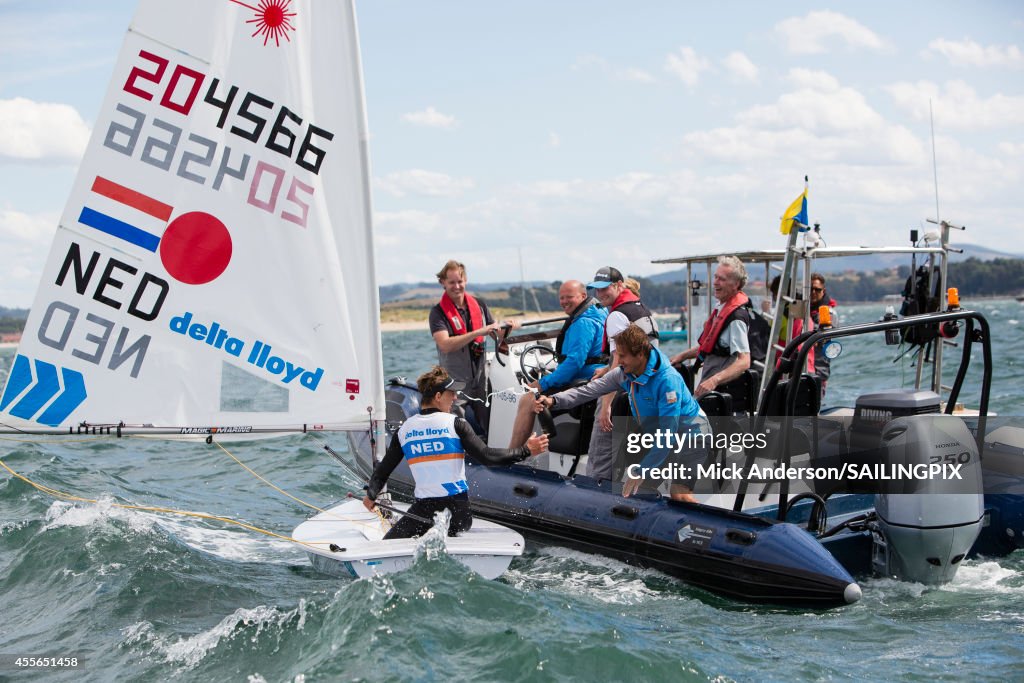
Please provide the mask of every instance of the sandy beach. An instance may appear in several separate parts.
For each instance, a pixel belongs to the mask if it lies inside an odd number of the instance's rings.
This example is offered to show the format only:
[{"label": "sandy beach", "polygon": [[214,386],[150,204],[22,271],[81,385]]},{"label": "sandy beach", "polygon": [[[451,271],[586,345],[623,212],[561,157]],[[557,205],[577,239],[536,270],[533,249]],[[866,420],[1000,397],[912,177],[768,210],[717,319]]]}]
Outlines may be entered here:
[{"label": "sandy beach", "polygon": [[426,332],[429,328],[427,320],[420,321],[386,322],[381,322],[381,330],[385,332],[406,331],[413,331],[420,330]]}]

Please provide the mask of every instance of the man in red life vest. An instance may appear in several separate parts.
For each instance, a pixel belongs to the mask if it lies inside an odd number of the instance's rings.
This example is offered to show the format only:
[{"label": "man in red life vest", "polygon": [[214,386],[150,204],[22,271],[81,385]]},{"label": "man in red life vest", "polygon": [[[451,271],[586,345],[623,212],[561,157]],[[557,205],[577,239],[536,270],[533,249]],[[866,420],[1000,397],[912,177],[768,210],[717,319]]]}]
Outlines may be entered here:
[{"label": "man in red life vest", "polygon": [[506,325],[516,330],[520,325],[514,320],[495,322],[486,304],[466,292],[467,278],[464,264],[450,259],[437,274],[438,281],[444,289],[440,302],[431,309],[429,315],[429,327],[437,348],[440,366],[445,369],[452,378],[467,385],[462,393],[472,408],[465,414],[477,433],[485,434],[488,426],[488,409],[485,404],[486,398],[486,336]]},{"label": "man in red life vest", "polygon": [[736,256],[720,256],[713,278],[713,291],[717,302],[699,338],[699,344],[672,357],[671,362],[677,364],[686,360],[697,358],[703,361],[701,379],[693,394],[698,398],[711,391],[728,392],[730,384],[751,366],[751,358],[748,331],[750,315],[758,315],[751,310],[748,297],[742,290],[747,281],[747,274],[743,264]]}]

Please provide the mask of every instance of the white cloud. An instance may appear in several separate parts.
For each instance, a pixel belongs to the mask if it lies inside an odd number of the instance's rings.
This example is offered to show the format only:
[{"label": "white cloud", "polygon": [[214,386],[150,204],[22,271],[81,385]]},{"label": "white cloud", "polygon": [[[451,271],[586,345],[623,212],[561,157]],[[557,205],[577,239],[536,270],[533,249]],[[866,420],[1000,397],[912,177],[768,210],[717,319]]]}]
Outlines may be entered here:
[{"label": "white cloud", "polygon": [[418,169],[412,169],[406,171],[394,172],[376,180],[377,188],[397,197],[403,197],[409,194],[436,197],[455,197],[474,187],[474,181],[470,178],[456,178],[447,174]]},{"label": "white cloud", "polygon": [[1004,142],[999,143],[997,147],[1001,153],[1009,157],[1013,157],[1024,158],[1024,143],[1016,143],[1004,141]]},{"label": "white cloud", "polygon": [[776,23],[775,30],[782,40],[786,49],[793,54],[821,54],[829,51],[829,46],[837,41],[844,42],[848,48],[864,48],[877,51],[885,49],[884,43],[878,35],[857,21],[837,12],[825,10],[810,12],[803,18],[794,17]]},{"label": "white cloud", "polygon": [[647,84],[656,82],[657,80],[654,76],[645,70],[633,67],[623,67],[614,70],[613,75],[620,80]]},{"label": "white cloud", "polygon": [[698,83],[701,73],[710,69],[711,65],[707,59],[699,56],[692,47],[685,46],[679,48],[679,50],[668,55],[665,62],[665,69],[688,85],[692,87]]},{"label": "white cloud", "polygon": [[575,71],[591,68],[595,68],[617,80],[648,84],[657,82],[655,76],[643,69],[632,67],[617,67],[610,64],[605,58],[592,54],[580,55],[570,68]]},{"label": "white cloud", "polygon": [[837,79],[824,72],[800,69],[790,71],[789,80],[798,87],[795,91],[785,93],[773,104],[755,106],[736,116],[739,122],[758,128],[778,128],[795,127],[817,132],[862,130],[881,126],[882,118],[867,102],[861,93],[852,88],[841,86]]},{"label": "white cloud", "polygon": [[0,285],[0,305],[12,307],[27,307],[31,305],[54,233],[58,225],[59,215],[56,211],[36,214],[29,214],[9,209],[0,209],[0,246],[5,258],[5,273]]},{"label": "white cloud", "polygon": [[[442,220],[440,214],[418,210],[403,210],[399,211],[374,211],[374,238],[379,246],[400,247],[409,243],[409,234],[417,234],[424,237],[440,238],[440,232],[442,228]],[[409,253],[403,250],[403,254]]]},{"label": "white cloud", "polygon": [[833,76],[823,71],[793,69],[786,78],[795,88],[780,95],[774,103],[753,106],[735,116],[737,126],[690,132],[683,139],[684,155],[701,163],[761,163],[775,159],[798,160],[801,164],[889,165],[913,165],[927,161],[927,151],[921,140],[906,128],[886,121],[856,89],[844,86]]},{"label": "white cloud", "polygon": [[824,71],[802,68],[793,68],[788,73],[786,77],[786,81],[799,88],[803,88],[825,92],[834,92],[839,90],[841,86],[838,79]]},{"label": "white cloud", "polygon": [[14,242],[33,245],[49,245],[52,239],[59,221],[59,214],[49,212],[32,215],[9,209],[0,209],[0,240],[7,244]]},{"label": "white cloud", "polygon": [[944,57],[954,66],[1001,67],[1024,68],[1024,53],[1016,45],[1004,46],[993,45],[983,46],[969,39],[954,41],[940,38],[931,41],[923,54],[927,56],[936,53]]},{"label": "white cloud", "polygon": [[74,164],[80,159],[87,145],[90,133],[89,127],[74,108],[65,104],[37,102],[21,97],[0,101],[0,130],[4,131],[0,139],[0,158],[55,164]]},{"label": "white cloud", "polygon": [[758,81],[759,69],[744,53],[738,51],[734,51],[721,61],[726,70],[736,78],[743,81],[754,82]]},{"label": "white cloud", "polygon": [[419,126],[448,129],[452,129],[458,126],[458,122],[455,117],[440,112],[432,106],[428,106],[425,110],[417,112],[408,113],[403,115],[403,120]]},{"label": "white cloud", "polygon": [[554,132],[549,132],[548,144],[551,148],[555,148],[560,147],[561,143],[560,136]]},{"label": "white cloud", "polygon": [[957,80],[946,82],[944,89],[937,84],[927,81],[893,83],[885,88],[898,106],[917,120],[927,121],[929,117],[929,101],[933,107],[935,123],[938,128],[956,128],[970,131],[982,128],[1011,127],[1024,125],[1024,96],[1015,96],[998,93],[987,98],[980,97],[972,87],[965,82]]}]

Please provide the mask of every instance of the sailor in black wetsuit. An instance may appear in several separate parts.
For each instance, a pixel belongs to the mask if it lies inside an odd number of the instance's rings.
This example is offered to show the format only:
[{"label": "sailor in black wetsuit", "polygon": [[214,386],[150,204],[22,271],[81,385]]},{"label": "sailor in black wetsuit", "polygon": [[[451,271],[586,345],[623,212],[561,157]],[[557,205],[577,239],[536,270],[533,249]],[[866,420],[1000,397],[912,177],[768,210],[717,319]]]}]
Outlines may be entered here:
[{"label": "sailor in black wetsuit", "polygon": [[396,466],[404,457],[415,480],[415,501],[406,515],[385,535],[385,539],[404,538],[423,535],[432,525],[416,520],[412,515],[431,520],[436,513],[447,508],[451,513],[449,536],[469,529],[472,524],[465,470],[465,456],[467,452],[476,460],[490,466],[511,464],[548,450],[548,437],[544,435],[531,437],[524,446],[513,449],[497,449],[488,447],[474,432],[466,420],[450,413],[452,406],[464,384],[451,378],[443,368],[436,366],[417,379],[417,386],[423,397],[421,413],[408,418],[392,440],[384,457],[371,476],[363,503],[368,510],[373,510],[375,500]]}]

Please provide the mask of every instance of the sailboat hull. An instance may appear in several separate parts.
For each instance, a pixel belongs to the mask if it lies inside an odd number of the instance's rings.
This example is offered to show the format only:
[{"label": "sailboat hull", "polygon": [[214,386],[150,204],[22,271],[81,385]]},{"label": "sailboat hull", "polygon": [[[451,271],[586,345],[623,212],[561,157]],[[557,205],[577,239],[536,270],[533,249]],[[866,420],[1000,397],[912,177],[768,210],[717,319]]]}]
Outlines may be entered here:
[{"label": "sailboat hull", "polygon": [[[496,468],[466,463],[471,505],[475,516],[515,529],[530,539],[614,558],[632,565],[656,569],[701,589],[746,602],[829,608],[857,602],[862,592],[846,568],[811,535],[796,525],[705,506],[680,503],[654,496],[641,495],[626,499],[612,491],[610,485],[579,475],[571,479],[546,471],[518,465]],[[397,472],[388,487],[396,497],[412,497],[412,487]],[[367,468],[366,442],[354,435],[352,445],[360,467]],[[856,537],[852,542],[862,550],[865,542],[870,546],[870,537]]]},{"label": "sailboat hull", "polygon": [[[404,539],[382,540],[388,528],[375,513],[367,511],[360,500],[350,500],[318,514],[299,525],[293,532],[293,538],[303,544],[314,568],[322,573],[342,577],[363,578],[410,569],[421,552],[429,552],[429,542],[421,539]],[[477,520],[471,529],[455,537],[443,537],[443,551],[486,579],[495,579],[505,572],[514,558],[522,554],[525,546],[523,537],[517,532],[486,520]],[[398,503],[395,508],[404,511],[409,507]]]}]

